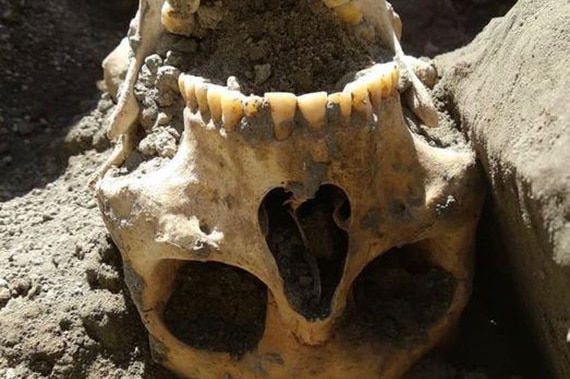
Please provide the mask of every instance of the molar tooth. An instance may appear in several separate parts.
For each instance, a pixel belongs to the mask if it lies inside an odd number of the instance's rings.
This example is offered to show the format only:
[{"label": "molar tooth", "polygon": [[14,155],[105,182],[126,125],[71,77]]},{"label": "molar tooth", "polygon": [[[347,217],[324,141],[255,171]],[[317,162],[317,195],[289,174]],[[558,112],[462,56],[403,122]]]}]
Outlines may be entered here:
[{"label": "molar tooth", "polygon": [[352,97],[351,93],[345,92],[338,92],[332,94],[328,96],[328,102],[337,106],[339,110],[340,116],[343,120],[342,124],[347,125],[349,124],[351,115],[352,107]]},{"label": "molar tooth", "polygon": [[297,98],[293,93],[279,92],[270,92],[265,94],[265,99],[269,104],[274,126],[274,133],[277,140],[284,140],[290,136],[293,130],[293,125],[297,104]]},{"label": "molar tooth", "polygon": [[195,94],[199,110],[202,115],[209,113],[209,109],[207,97],[208,88],[208,84],[204,82],[198,81],[195,85]]},{"label": "molar tooth", "polygon": [[363,15],[359,8],[352,2],[347,3],[342,5],[335,8],[334,11],[339,19],[343,22],[350,25],[357,25],[363,20]]},{"label": "molar tooth", "polygon": [[209,85],[206,95],[208,106],[211,116],[211,117],[215,124],[220,122],[222,118],[222,111],[221,100],[224,92],[226,92],[226,89],[220,86],[214,85]]},{"label": "molar tooth", "polygon": [[363,80],[360,80],[347,84],[343,92],[352,94],[352,109],[355,113],[359,113],[367,120],[371,117],[372,113],[372,105],[369,96],[368,92],[368,88],[366,84]]},{"label": "molar tooth", "polygon": [[242,104],[242,97],[241,93],[234,91],[224,91],[221,98],[222,120],[223,126],[225,130],[229,132],[234,131],[236,127],[242,118],[244,114],[244,108]]},{"label": "molar tooth", "polygon": [[302,116],[307,123],[310,129],[321,132],[324,131],[326,123],[326,116],[327,94],[326,92],[316,92],[302,95],[297,98],[297,103]]}]

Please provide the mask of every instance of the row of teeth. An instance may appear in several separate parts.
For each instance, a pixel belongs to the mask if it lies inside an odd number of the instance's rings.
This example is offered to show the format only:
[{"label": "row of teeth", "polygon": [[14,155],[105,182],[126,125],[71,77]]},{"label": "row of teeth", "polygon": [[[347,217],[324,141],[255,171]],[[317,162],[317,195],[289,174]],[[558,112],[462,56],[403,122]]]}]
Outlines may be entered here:
[{"label": "row of teeth", "polygon": [[[170,1],[166,0],[163,5],[161,12],[161,22],[170,33],[189,36],[195,31],[200,19],[206,18],[209,21],[203,23],[205,28],[213,27],[220,21],[218,16],[212,7],[200,7],[201,0],[186,0],[182,2]],[[363,15],[361,11],[352,0],[323,0],[324,4],[335,13],[341,22],[351,25],[357,25],[363,21]],[[200,14],[201,9],[205,14]],[[216,19],[212,21],[212,17]]]},{"label": "row of teeth", "polygon": [[221,125],[227,133],[235,131],[243,119],[251,119],[262,114],[263,110],[268,109],[273,123],[275,139],[286,140],[293,131],[296,119],[301,119],[303,124],[317,134],[326,133],[327,119],[327,110],[334,110],[343,125],[349,125],[351,117],[355,116],[370,120],[383,99],[393,96],[398,90],[399,73],[394,63],[378,64],[360,72],[356,80],[346,85],[343,91],[335,93],[317,92],[298,96],[285,92],[268,92],[262,97],[254,95],[247,96],[236,90],[209,83],[205,78],[184,74],[180,75],[179,80],[180,91],[189,109],[195,113],[199,111],[202,117],[210,117],[214,124]]}]

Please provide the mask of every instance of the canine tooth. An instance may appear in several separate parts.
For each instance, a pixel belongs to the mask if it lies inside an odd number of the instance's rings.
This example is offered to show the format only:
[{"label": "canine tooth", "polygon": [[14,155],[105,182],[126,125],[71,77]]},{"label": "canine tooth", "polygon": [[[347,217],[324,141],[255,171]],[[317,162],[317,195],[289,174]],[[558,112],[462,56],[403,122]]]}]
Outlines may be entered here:
[{"label": "canine tooth", "polygon": [[206,96],[207,98],[208,106],[211,116],[212,120],[216,123],[220,122],[222,118],[222,110],[221,101],[223,94],[226,90],[222,87],[214,85],[209,85]]},{"label": "canine tooth", "polygon": [[237,125],[240,121],[244,115],[244,111],[242,103],[242,96],[239,92],[231,91],[224,91],[221,98],[222,120],[223,126],[226,131],[234,131]]},{"label": "canine tooth", "polygon": [[352,0],[323,0],[323,1],[327,7],[333,9],[350,2]]},{"label": "canine tooth", "polygon": [[273,119],[275,136],[277,140],[283,140],[289,137],[293,130],[293,123],[295,115],[297,103],[297,98],[293,93],[279,92],[265,93],[265,100],[269,103],[272,119]]},{"label": "canine tooth", "polygon": [[306,120],[308,125],[311,129],[318,130],[324,129],[326,121],[327,92],[317,92],[299,96],[297,99],[297,103],[302,116]]},{"label": "canine tooth", "polygon": [[351,93],[338,92],[332,94],[328,96],[329,103],[333,104],[338,105],[341,117],[347,121],[350,119],[352,108],[352,97]]},{"label": "canine tooth", "polygon": [[198,106],[199,109],[201,114],[203,115],[209,112],[208,100],[207,95],[208,89],[208,85],[204,82],[197,82],[195,85],[195,93]]},{"label": "canine tooth", "polygon": [[353,82],[346,85],[343,92],[346,92],[352,94],[352,107],[353,111],[366,115],[371,115],[372,111],[372,107],[368,92],[367,86],[365,82],[361,80]]},{"label": "canine tooth", "polygon": [[258,96],[252,95],[251,95],[244,100],[244,112],[246,117],[254,117],[259,114],[263,105],[264,101],[264,99]]},{"label": "canine tooth", "polygon": [[196,20],[194,15],[190,14],[186,15],[184,18],[174,17],[179,14],[173,6],[167,1],[165,1],[162,7],[161,12],[161,22],[170,33],[187,36],[189,36],[194,32],[196,25]]},{"label": "canine tooth", "polygon": [[352,2],[350,2],[335,8],[334,11],[339,19],[343,22],[350,25],[357,25],[363,20],[363,15],[359,8]]}]

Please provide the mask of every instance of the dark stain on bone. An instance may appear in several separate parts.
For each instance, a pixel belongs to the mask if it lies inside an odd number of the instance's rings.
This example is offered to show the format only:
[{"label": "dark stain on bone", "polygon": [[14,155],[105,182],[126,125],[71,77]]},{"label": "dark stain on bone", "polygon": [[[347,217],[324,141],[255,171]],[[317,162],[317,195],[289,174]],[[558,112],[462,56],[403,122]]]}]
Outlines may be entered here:
[{"label": "dark stain on bone", "polygon": [[309,320],[324,319],[330,314],[330,304],[343,272],[348,246],[347,224],[351,214],[350,204],[345,192],[333,185],[322,185],[316,192],[314,197],[299,204],[292,193],[282,188],[276,188],[267,194],[260,207],[260,223],[269,248],[274,256],[280,273],[284,281],[285,293],[292,307]]}]

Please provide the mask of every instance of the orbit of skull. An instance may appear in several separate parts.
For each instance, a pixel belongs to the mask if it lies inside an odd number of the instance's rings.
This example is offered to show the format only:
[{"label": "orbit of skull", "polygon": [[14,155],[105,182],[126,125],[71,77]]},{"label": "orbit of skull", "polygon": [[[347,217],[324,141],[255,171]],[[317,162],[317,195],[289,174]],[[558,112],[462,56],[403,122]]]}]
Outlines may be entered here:
[{"label": "orbit of skull", "polygon": [[[385,0],[300,0],[315,17],[332,22],[361,44],[390,51],[389,60],[377,53],[372,63],[336,83],[340,90],[319,90],[301,94],[286,92],[245,93],[240,71],[226,78],[226,85],[180,63],[181,56],[196,54],[195,44],[231,19],[228,5],[248,2],[184,0],[141,0],[127,36],[103,63],[107,88],[116,101],[107,136],[117,144],[110,157],[91,180],[106,225],[122,256],[125,280],[148,333],[154,359],[185,378],[288,378],[293,377],[338,378],[393,378],[401,376],[452,329],[467,302],[471,290],[474,236],[484,194],[473,151],[464,143],[440,148],[417,130],[438,126],[438,114],[429,90],[438,76],[430,62],[404,55],[400,45],[401,21]],[[191,46],[175,55],[173,46]],[[254,71],[265,78],[262,64]]]}]

